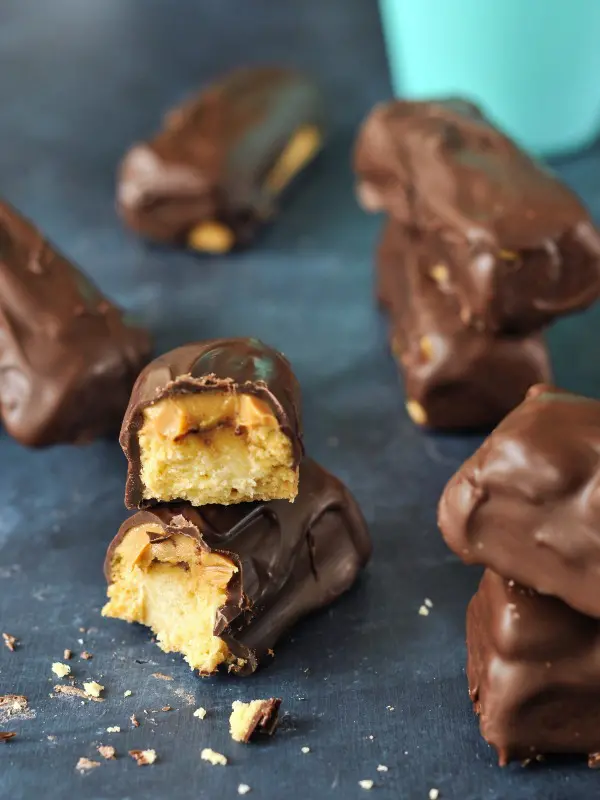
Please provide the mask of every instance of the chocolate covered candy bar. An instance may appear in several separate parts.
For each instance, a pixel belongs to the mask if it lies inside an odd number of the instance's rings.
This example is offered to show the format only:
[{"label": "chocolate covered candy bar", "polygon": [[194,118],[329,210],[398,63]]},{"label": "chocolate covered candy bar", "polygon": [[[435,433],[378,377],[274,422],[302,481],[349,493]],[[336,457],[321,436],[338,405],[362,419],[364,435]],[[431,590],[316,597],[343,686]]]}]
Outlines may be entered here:
[{"label": "chocolate covered candy bar", "polygon": [[471,601],[467,613],[468,678],[470,695],[479,718],[482,736],[497,750],[500,766],[514,759],[529,759],[538,755],[557,753],[597,754],[600,749],[600,729],[598,725],[600,710],[600,622],[577,612],[556,598],[542,596],[503,578],[490,570],[486,570],[477,593]]},{"label": "chocolate covered candy bar", "polygon": [[466,326],[461,321],[455,296],[442,290],[434,276],[439,263],[434,241],[416,231],[409,231],[394,223],[388,223],[378,253],[379,286],[391,311],[391,336],[392,350],[404,377],[407,411],[416,424],[441,429],[480,429],[496,424],[521,401],[532,384],[549,379],[550,368],[547,350],[540,335],[523,338],[504,336],[495,337]]},{"label": "chocolate covered candy bar", "polygon": [[250,242],[259,226],[274,216],[282,192],[321,150],[324,138],[322,97],[315,84],[296,72],[274,67],[239,69],[227,75],[197,96],[167,115],[161,132],[148,142],[135,145],[126,156],[121,166],[118,181],[118,207],[126,223],[139,233],[152,239],[186,244],[195,250],[220,254]]},{"label": "chocolate covered candy bar", "polygon": [[220,339],[181,347],[156,359],[141,373],[135,385],[123,422],[120,441],[128,460],[128,471],[125,500],[127,508],[143,507],[159,502],[182,500],[198,505],[213,503],[225,504],[259,500],[286,499],[293,501],[298,491],[298,466],[303,453],[300,413],[300,389],[288,361],[281,354],[255,339]]},{"label": "chocolate covered candy bar", "polygon": [[82,442],[117,431],[134,381],[150,355],[150,340],[146,331],[126,323],[120,310],[107,300],[86,277],[52,246],[34,226],[5,202],[0,204],[0,418],[8,433],[24,445],[44,446],[67,442]]},{"label": "chocolate covered candy bar", "polygon": [[448,546],[466,562],[483,564],[542,593],[556,596],[581,612],[600,618],[600,509],[596,488],[600,474],[600,402],[575,395],[547,386],[536,386],[531,389],[526,400],[503,421],[471,458],[467,460],[449,482],[440,500],[439,523]]},{"label": "chocolate covered candy bar", "polygon": [[600,295],[600,238],[580,200],[550,172],[528,156],[484,118],[475,106],[461,101],[418,102],[398,100],[376,106],[364,124],[358,138],[355,155],[359,199],[366,210],[384,210],[402,224],[412,226],[443,240],[444,288],[456,294],[463,320],[490,331],[525,334],[545,325],[554,318],[589,306]]},{"label": "chocolate covered candy bar", "polygon": [[330,603],[351,586],[369,557],[371,546],[365,521],[349,492],[338,480],[307,458],[300,467],[300,489],[294,505],[284,501],[255,504],[194,508],[188,504],[161,506],[137,513],[125,522],[109,548],[106,560],[109,601],[102,614],[151,627],[162,650],[181,653],[192,668],[205,675],[213,672],[221,665],[240,673],[252,673],[284,632],[305,614]]}]

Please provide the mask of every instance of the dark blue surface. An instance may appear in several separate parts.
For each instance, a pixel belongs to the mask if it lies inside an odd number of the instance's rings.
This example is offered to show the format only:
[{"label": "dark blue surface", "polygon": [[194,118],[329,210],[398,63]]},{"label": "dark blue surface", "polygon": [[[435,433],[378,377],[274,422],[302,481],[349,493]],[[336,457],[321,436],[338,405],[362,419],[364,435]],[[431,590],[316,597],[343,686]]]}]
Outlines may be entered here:
[{"label": "dark blue surface", "polygon": [[[23,640],[16,654],[0,646],[0,693],[25,693],[33,710],[32,718],[9,723],[20,737],[0,748],[0,798],[97,799],[235,798],[241,781],[252,786],[251,799],[367,798],[357,780],[374,778],[373,797],[424,800],[435,786],[443,800],[525,799],[564,800],[598,796],[598,775],[577,761],[501,769],[480,736],[468,701],[464,673],[464,612],[479,572],[462,566],[446,549],[435,526],[435,503],[446,480],[477,444],[477,438],[427,437],[406,420],[398,378],[386,342],[385,327],[372,302],[370,263],[379,222],[362,214],[353,200],[349,156],[355,125],[373,104],[390,93],[374,0],[195,0],[2,0],[0,7],[0,192],[32,218],[114,298],[137,313],[153,330],[159,350],[204,337],[254,334],[283,350],[291,359],[304,389],[306,439],[309,452],[348,483],[364,508],[376,544],[373,562],[356,589],[328,611],[305,622],[277,650],[274,663],[250,679],[197,679],[180,659],[161,653],[143,630],[98,616],[105,595],[101,567],[105,548],[125,515],[122,504],[125,463],[116,442],[30,453],[0,436],[0,627]],[[329,95],[335,125],[331,145],[290,201],[285,212],[252,251],[231,258],[199,259],[187,253],[149,248],[122,229],[113,211],[115,164],[131,142],[155,129],[161,113],[198,85],[230,66],[269,61],[296,64],[318,75]],[[600,395],[600,362],[597,353],[600,308],[557,325],[549,335],[559,384],[592,395]],[[230,741],[227,722],[231,700],[280,695],[290,716],[272,741],[249,747]],[[106,702],[96,704],[48,697],[56,680],[49,670],[66,647],[78,654],[84,647],[95,655],[92,661],[71,661],[77,681],[92,678],[106,685]],[[600,151],[558,164],[561,173],[600,217]],[[121,757],[82,777],[73,769],[80,755],[96,758],[95,745],[113,743]],[[160,760],[153,766],[139,769],[125,754],[134,747],[155,748]],[[200,750],[207,745],[228,755],[231,764],[223,769],[200,761]],[[429,618],[417,615],[425,596],[435,602]],[[204,722],[191,716],[198,704],[210,710]],[[171,683],[150,677],[156,670],[174,676]],[[142,725],[133,730],[127,719],[135,711]],[[105,733],[111,725],[121,725],[123,733]],[[151,713],[169,704],[173,711]]]}]

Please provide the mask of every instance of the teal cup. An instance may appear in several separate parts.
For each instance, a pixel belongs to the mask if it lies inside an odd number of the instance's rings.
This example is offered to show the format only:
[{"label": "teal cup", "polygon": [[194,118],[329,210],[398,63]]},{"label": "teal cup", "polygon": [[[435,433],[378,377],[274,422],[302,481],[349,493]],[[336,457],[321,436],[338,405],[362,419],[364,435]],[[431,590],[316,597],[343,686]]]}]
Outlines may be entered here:
[{"label": "teal cup", "polygon": [[477,102],[493,120],[531,152],[541,155],[561,154],[589,144],[600,132],[600,0],[379,0],[394,92],[398,96],[415,99],[460,95]]}]

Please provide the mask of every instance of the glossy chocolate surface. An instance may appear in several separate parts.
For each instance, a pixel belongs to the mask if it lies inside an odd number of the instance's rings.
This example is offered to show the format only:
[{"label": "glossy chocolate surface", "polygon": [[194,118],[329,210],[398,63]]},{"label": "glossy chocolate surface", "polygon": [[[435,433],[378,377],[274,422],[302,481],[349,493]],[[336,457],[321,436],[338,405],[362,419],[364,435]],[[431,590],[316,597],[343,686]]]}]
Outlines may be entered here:
[{"label": "glossy chocolate surface", "polygon": [[267,176],[293,135],[301,126],[314,126],[323,134],[324,104],[320,91],[309,79],[293,71],[276,67],[238,68],[165,116],[162,130],[148,142],[135,145],[127,154],[120,168],[118,180],[118,208],[129,227],[151,239],[176,242],[185,240],[191,229],[200,222],[210,220],[225,224],[233,231],[236,245],[246,245],[253,237],[258,226],[273,216],[277,209],[279,193],[269,188]]},{"label": "glossy chocolate surface", "polygon": [[143,412],[146,407],[159,400],[181,394],[212,392],[232,392],[252,394],[265,402],[272,410],[283,432],[291,441],[296,466],[303,456],[300,387],[288,361],[282,354],[256,339],[245,338],[213,340],[186,345],[157,358],[147,366],[136,381],[121,428],[120,442],[128,461],[125,501],[128,508],[142,507],[153,502],[143,499],[138,433],[143,423]]},{"label": "glossy chocolate surface", "polygon": [[550,367],[547,349],[541,337],[492,336],[465,325],[461,319],[456,297],[438,284],[431,275],[440,263],[434,240],[390,222],[384,231],[377,258],[379,296],[390,310],[392,348],[403,375],[407,399],[419,404],[425,413],[428,427],[446,429],[480,429],[495,425],[522,400],[531,384],[550,379]]},{"label": "glossy chocolate surface", "polygon": [[[220,553],[231,559],[240,569],[229,582],[227,603],[218,612],[214,633],[225,641],[234,655],[245,662],[232,668],[243,673],[253,672],[282,634],[304,615],[332,602],[352,585],[358,573],[370,557],[371,545],[365,521],[353,497],[340,481],[310,459],[304,459],[300,467],[299,494],[293,504],[281,500],[262,503],[195,508],[188,504],[161,505],[136,513],[123,524],[107,553],[105,572],[110,583],[113,553],[128,531],[144,524],[161,525],[165,540],[178,533],[196,539],[199,547]],[[149,539],[156,542],[156,534],[148,533]]]},{"label": "glossy chocolate surface", "polygon": [[556,596],[581,612],[600,618],[600,503],[598,495],[600,476],[600,402],[544,386],[536,386],[529,392],[527,399],[504,420],[470,459],[460,468],[447,485],[439,505],[439,523],[447,544],[466,562],[483,564],[508,578],[513,578],[539,592]]},{"label": "glossy chocolate surface", "polygon": [[384,210],[402,224],[414,226],[443,240],[443,258],[448,267],[448,288],[457,296],[463,318],[477,327],[499,332],[524,334],[549,323],[553,318],[588,307],[600,294],[600,237],[584,207],[575,194],[546,169],[529,157],[484,118],[476,107],[461,101],[450,100],[435,102],[394,101],[376,106],[363,125],[357,141],[355,157],[359,199],[367,210]]},{"label": "glossy chocolate surface", "polygon": [[54,248],[32,224],[6,203],[0,203],[0,414],[3,425],[11,435],[25,445],[44,446],[66,442],[84,442],[103,435],[117,432],[133,383],[150,356],[150,340],[146,331],[126,323],[120,310],[105,298],[88,279]]},{"label": "glossy chocolate surface", "polygon": [[470,695],[479,718],[482,736],[497,750],[501,766],[514,759],[526,759],[550,753],[597,753],[600,749],[600,730],[597,722],[600,711],[600,622],[577,612],[556,598],[544,597],[498,575],[487,569],[477,592],[470,603],[467,614],[468,679]]}]

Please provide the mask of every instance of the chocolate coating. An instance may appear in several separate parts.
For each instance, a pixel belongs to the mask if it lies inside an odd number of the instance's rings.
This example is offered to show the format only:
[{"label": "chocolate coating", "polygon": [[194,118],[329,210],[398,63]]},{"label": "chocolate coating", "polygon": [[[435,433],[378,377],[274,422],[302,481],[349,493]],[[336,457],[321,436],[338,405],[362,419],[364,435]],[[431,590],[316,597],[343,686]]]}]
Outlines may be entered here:
[{"label": "chocolate coating", "polygon": [[376,106],[363,125],[357,140],[355,155],[359,199],[367,210],[384,210],[404,225],[414,226],[443,240],[443,258],[449,269],[448,288],[457,296],[463,318],[477,327],[505,333],[527,333],[549,323],[553,318],[588,307],[600,295],[600,238],[580,200],[547,169],[538,164],[486,120],[474,105],[456,100],[430,102],[394,101]]},{"label": "chocolate coating", "polygon": [[121,311],[106,299],[87,278],[53,247],[33,225],[3,201],[0,205],[0,417],[8,433],[26,446],[45,446],[63,442],[80,442],[117,431],[135,378],[150,356],[150,340],[146,331],[125,323]]},{"label": "chocolate coating", "polygon": [[[234,665],[233,670],[247,674],[253,672],[282,634],[302,616],[332,602],[353,584],[359,571],[370,558],[371,545],[366,523],[353,497],[340,481],[310,459],[304,459],[300,466],[299,494],[293,504],[281,500],[259,503],[195,508],[188,504],[161,505],[136,513],[123,524],[108,550],[105,566],[105,574],[110,584],[113,553],[128,531],[147,523],[162,526],[165,540],[178,533],[196,539],[199,547],[222,554],[233,561],[240,570],[229,580],[227,601],[217,615],[214,633],[225,641],[234,655],[246,663]],[[155,534],[148,533],[150,540],[155,541]]]},{"label": "chocolate coating", "polygon": [[497,750],[500,766],[512,760],[530,758],[538,754],[565,753],[591,754],[600,751],[600,730],[597,722],[600,711],[600,621],[580,614],[556,598],[545,597],[504,579],[490,570],[486,570],[478,590],[470,603],[467,614],[468,679],[470,695],[479,718],[482,736]]},{"label": "chocolate coating", "polygon": [[141,234],[158,241],[183,242],[192,228],[200,222],[208,220],[224,223],[233,231],[237,245],[247,244],[253,237],[258,226],[275,214],[279,195],[268,188],[267,176],[292,136],[303,125],[313,125],[323,134],[324,103],[318,88],[307,78],[293,71],[275,67],[240,68],[230,73],[165,117],[163,129],[149,142],[136,144],[127,154],[120,167],[118,181],[118,208],[127,224]]},{"label": "chocolate coating", "polygon": [[468,563],[482,564],[543,594],[554,595],[581,612],[600,618],[600,505],[596,488],[600,479],[600,403],[547,386],[536,386],[530,390],[526,400],[503,421],[471,458],[466,461],[446,486],[439,505],[439,524],[448,546]]},{"label": "chocolate coating", "polygon": [[232,338],[190,344],[176,349],[152,361],[139,376],[134,386],[121,428],[120,442],[128,461],[125,502],[127,508],[132,509],[153,504],[152,500],[143,499],[138,433],[143,423],[143,412],[146,407],[164,398],[182,394],[219,391],[252,394],[268,404],[278,421],[282,431],[291,440],[296,467],[304,454],[302,436],[300,387],[288,361],[282,354],[256,339]]},{"label": "chocolate coating", "polygon": [[431,269],[440,263],[435,240],[390,222],[384,231],[378,254],[379,293],[391,311],[391,331],[392,349],[403,374],[407,399],[420,405],[426,415],[426,426],[443,429],[473,429],[488,428],[497,423],[522,400],[531,385],[550,378],[549,357],[543,340],[539,335],[529,337],[493,336],[462,324],[456,296],[443,290],[431,276]]}]

